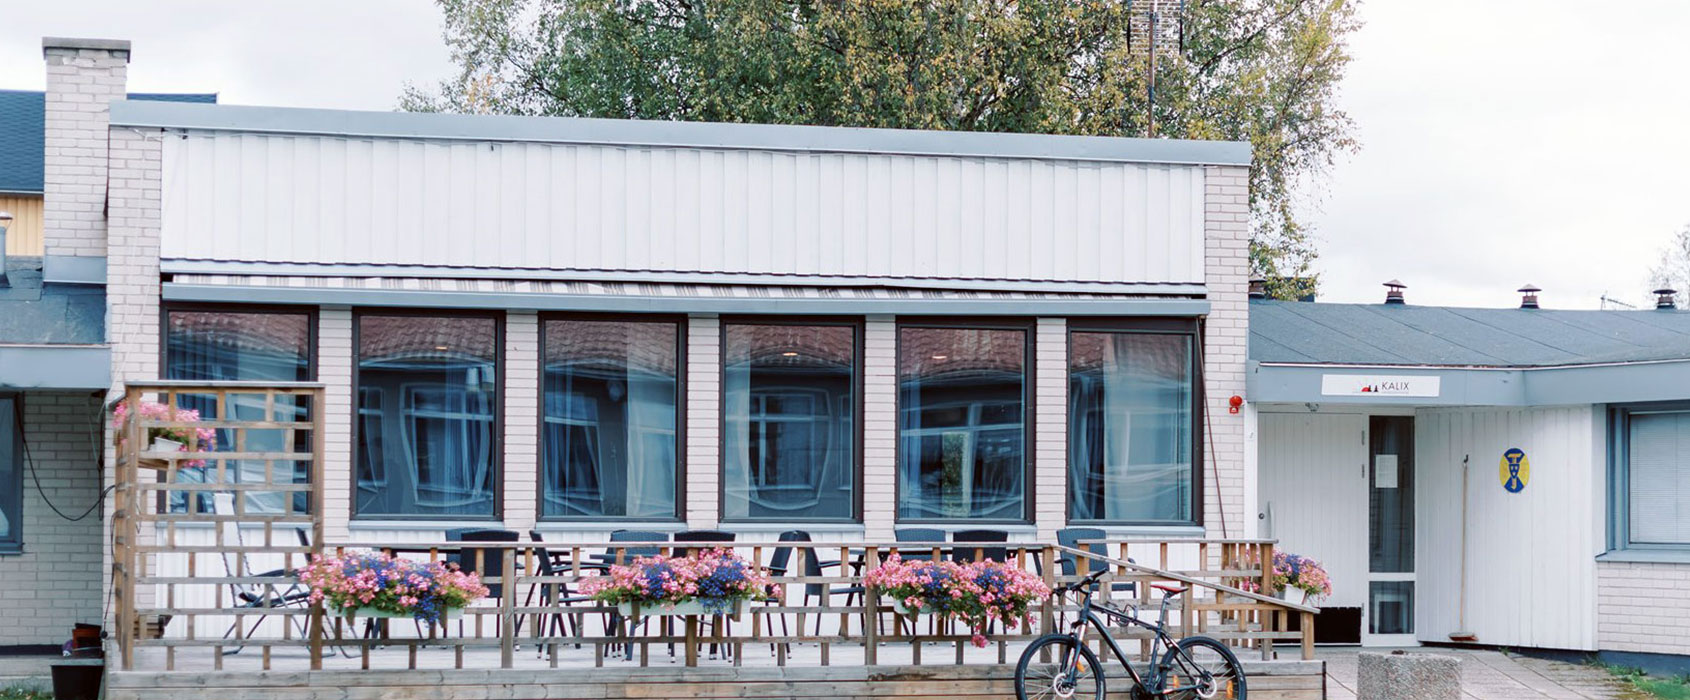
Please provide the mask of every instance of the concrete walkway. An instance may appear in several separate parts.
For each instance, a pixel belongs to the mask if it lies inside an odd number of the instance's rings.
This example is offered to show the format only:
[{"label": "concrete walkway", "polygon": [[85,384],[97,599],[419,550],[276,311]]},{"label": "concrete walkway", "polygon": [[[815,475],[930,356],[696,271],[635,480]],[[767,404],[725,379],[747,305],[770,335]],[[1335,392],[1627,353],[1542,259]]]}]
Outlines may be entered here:
[{"label": "concrete walkway", "polygon": [[[1456,656],[1462,659],[1462,678],[1464,697],[1479,700],[1644,700],[1650,696],[1639,693],[1600,668],[1507,654],[1493,650],[1428,648],[1408,650]],[[1316,656],[1327,661],[1328,700],[1358,700],[1357,683],[1358,648],[1321,649]],[[1387,652],[1391,650],[1368,649]]]}]

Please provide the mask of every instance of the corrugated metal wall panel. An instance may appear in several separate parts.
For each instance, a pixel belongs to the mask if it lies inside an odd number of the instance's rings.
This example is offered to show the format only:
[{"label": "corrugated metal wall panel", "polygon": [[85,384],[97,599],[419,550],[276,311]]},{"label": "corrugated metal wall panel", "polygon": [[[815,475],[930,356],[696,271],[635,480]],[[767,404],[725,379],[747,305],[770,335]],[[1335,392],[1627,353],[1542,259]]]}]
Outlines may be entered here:
[{"label": "corrugated metal wall panel", "polygon": [[224,132],[194,132],[166,142],[162,256],[170,259],[321,263],[384,263],[505,268],[596,269],[1075,281],[1202,282],[1202,168],[1122,163],[588,146],[522,143],[454,143],[385,139],[353,139]]},{"label": "corrugated metal wall panel", "polygon": [[[1483,644],[1590,650],[1596,648],[1595,556],[1603,551],[1602,499],[1605,487],[1601,409],[1589,406],[1522,409],[1425,409],[1416,414],[1417,483],[1417,634],[1423,641],[1447,641],[1446,635],[1465,625]],[[1513,446],[1526,451],[1532,474],[1524,491],[1512,494],[1503,488],[1498,471],[1502,453]],[[1460,622],[1462,495],[1462,457],[1468,456],[1466,622]]]},{"label": "corrugated metal wall panel", "polygon": [[0,211],[9,212],[15,218],[7,229],[6,251],[7,255],[30,256],[43,256],[43,198],[39,195],[0,195]]},{"label": "corrugated metal wall panel", "polygon": [[1333,595],[1321,603],[1328,607],[1364,607],[1368,599],[1368,501],[1363,497],[1368,453],[1364,437],[1369,426],[1366,414],[1265,413],[1259,414],[1259,495],[1262,513],[1270,515],[1263,524],[1262,536],[1279,540],[1279,549],[1315,558],[1323,563],[1334,584]]}]

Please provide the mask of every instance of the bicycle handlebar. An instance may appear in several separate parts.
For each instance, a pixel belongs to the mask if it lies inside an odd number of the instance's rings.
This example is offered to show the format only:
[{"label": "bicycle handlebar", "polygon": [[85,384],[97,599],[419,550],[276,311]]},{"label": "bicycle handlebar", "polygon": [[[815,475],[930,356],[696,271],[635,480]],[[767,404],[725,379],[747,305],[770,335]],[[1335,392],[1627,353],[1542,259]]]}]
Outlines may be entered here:
[{"label": "bicycle handlebar", "polygon": [[1097,584],[1101,577],[1108,573],[1107,569],[1100,569],[1090,574],[1084,578],[1068,585],[1063,588],[1063,592],[1078,592],[1084,589]]}]

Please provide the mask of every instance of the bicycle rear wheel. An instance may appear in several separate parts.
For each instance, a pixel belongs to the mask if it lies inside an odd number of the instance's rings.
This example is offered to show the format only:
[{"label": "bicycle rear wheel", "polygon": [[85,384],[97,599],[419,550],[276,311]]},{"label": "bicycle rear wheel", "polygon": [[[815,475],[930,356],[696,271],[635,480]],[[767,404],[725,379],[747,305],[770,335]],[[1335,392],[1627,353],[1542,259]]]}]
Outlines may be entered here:
[{"label": "bicycle rear wheel", "polygon": [[1051,634],[1034,641],[1022,654],[1015,673],[1015,687],[1018,700],[1104,700],[1107,685],[1102,670],[1095,655],[1089,648],[1078,644],[1075,636],[1063,634]]},{"label": "bicycle rear wheel", "polygon": [[1163,660],[1166,675],[1162,679],[1165,697],[1171,700],[1243,700],[1246,696],[1246,680],[1241,664],[1230,649],[1218,641],[1205,637],[1188,637],[1177,642],[1176,647],[1168,650]]}]

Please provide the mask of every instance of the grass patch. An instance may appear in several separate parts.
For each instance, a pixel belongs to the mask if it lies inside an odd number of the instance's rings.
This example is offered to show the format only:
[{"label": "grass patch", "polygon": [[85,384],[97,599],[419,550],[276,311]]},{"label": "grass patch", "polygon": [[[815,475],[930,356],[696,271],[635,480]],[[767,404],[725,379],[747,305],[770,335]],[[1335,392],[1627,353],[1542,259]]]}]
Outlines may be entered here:
[{"label": "grass patch", "polygon": [[52,700],[53,696],[50,692],[43,691],[31,688],[17,686],[19,687],[12,687],[0,688],[0,700]]},{"label": "grass patch", "polygon": [[1651,677],[1641,669],[1609,665],[1602,665],[1609,673],[1623,680],[1637,690],[1651,697],[1666,700],[1690,700],[1690,676],[1668,677]]}]

